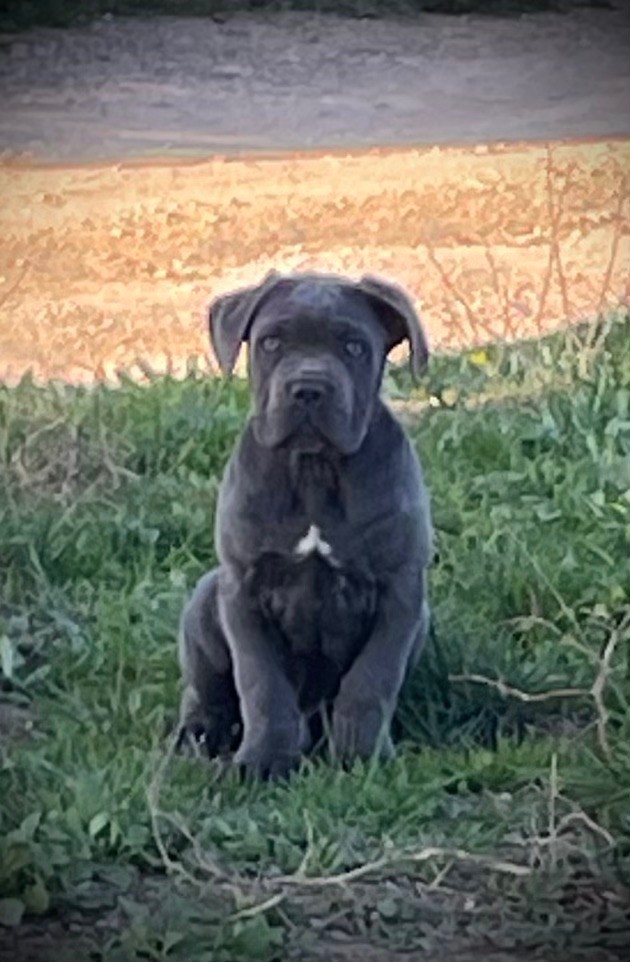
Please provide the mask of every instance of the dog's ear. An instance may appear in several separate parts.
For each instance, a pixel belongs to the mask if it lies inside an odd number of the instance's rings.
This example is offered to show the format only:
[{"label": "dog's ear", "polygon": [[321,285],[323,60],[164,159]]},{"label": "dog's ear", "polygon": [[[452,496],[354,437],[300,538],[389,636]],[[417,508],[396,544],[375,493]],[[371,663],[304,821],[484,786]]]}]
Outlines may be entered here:
[{"label": "dog's ear", "polygon": [[419,377],[425,369],[428,361],[429,353],[428,344],[420,318],[407,294],[398,286],[367,274],[359,282],[359,287],[369,298],[387,334],[387,352],[407,338],[410,344],[411,360],[411,368],[414,376]]},{"label": "dog's ear", "polygon": [[213,350],[223,374],[228,375],[233,371],[242,343],[248,339],[251,324],[262,300],[276,284],[281,275],[275,271],[271,271],[260,284],[240,289],[232,293],[218,297],[210,305],[208,317],[210,337]]}]

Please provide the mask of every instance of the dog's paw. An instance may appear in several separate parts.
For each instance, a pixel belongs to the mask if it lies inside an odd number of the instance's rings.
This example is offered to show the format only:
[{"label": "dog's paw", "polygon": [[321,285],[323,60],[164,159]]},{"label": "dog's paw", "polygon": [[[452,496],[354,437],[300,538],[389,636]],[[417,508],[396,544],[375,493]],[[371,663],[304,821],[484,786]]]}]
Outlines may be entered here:
[{"label": "dog's paw", "polygon": [[252,743],[245,742],[239,749],[234,757],[234,765],[245,775],[264,780],[274,780],[288,777],[299,766],[301,755],[298,746],[294,749],[286,744],[286,738],[275,739],[271,734],[264,738]]},{"label": "dog's paw", "polygon": [[175,747],[176,752],[187,757],[204,757],[212,759],[224,755],[230,754],[235,748],[242,734],[242,727],[238,724],[227,725],[219,718],[195,718],[181,723],[177,732]]},{"label": "dog's paw", "polygon": [[366,760],[376,756],[384,759],[393,758],[395,751],[389,730],[389,724],[385,721],[382,711],[377,707],[363,707],[354,709],[349,706],[341,705],[333,711],[331,738],[331,752],[334,758],[346,764],[358,758]]}]

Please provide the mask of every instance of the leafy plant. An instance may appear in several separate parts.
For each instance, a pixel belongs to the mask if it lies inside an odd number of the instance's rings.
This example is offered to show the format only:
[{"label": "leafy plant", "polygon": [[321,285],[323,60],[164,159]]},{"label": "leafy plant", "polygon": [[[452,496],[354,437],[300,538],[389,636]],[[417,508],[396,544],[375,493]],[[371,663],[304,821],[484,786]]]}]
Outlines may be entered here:
[{"label": "leafy plant", "polygon": [[402,951],[456,952],[467,943],[554,950],[563,958],[620,957],[629,922],[621,890],[630,877],[628,654],[630,635],[630,317],[622,314],[599,326],[534,342],[437,359],[425,385],[415,390],[401,371],[391,370],[386,385],[419,448],[433,497],[439,556],[431,576],[435,631],[417,671],[407,682],[397,719],[398,757],[390,764],[358,764],[348,773],[310,760],[289,784],[253,786],[220,769],[171,757],[167,745],[177,706],[176,628],[182,603],[198,576],[214,562],[212,527],[218,480],[248,408],[247,386],[202,378],[157,378],[145,388],[126,380],[117,388],[37,387],[26,378],[16,388],[0,387],[0,727],[0,944],[15,954],[35,925],[64,923],[54,951],[101,959],[278,959],[313,946],[333,957],[337,936]]}]

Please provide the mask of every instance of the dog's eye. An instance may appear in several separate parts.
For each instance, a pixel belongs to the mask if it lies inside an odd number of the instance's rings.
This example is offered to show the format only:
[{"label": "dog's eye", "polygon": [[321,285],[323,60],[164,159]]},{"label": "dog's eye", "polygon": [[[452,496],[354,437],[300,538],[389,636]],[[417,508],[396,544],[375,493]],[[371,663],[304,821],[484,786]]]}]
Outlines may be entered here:
[{"label": "dog's eye", "polygon": [[268,335],[262,339],[261,344],[263,350],[267,353],[272,353],[278,350],[280,346],[280,337],[272,335]]},{"label": "dog's eye", "polygon": [[358,340],[350,339],[345,342],[345,351],[351,356],[355,358],[361,357],[365,352],[365,348],[364,343]]}]

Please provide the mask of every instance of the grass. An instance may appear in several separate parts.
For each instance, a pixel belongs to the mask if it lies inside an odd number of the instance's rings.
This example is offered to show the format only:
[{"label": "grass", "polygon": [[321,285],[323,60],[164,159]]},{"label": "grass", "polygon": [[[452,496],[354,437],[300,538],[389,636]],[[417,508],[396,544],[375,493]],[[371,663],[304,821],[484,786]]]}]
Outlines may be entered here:
[{"label": "grass", "polygon": [[340,0],[242,0],[0,0],[0,31],[12,31],[28,29],[35,26],[64,27],[85,23],[106,15],[121,16],[220,16],[240,12],[275,12],[283,10],[298,10],[361,17],[378,17],[392,15],[411,15],[422,12],[456,15],[472,13],[497,16],[518,16],[524,13],[557,12],[570,10],[577,5],[606,7],[610,6],[609,0]]},{"label": "grass", "polygon": [[630,603],[630,315],[568,335],[434,360],[427,382],[413,389],[404,370],[389,373],[386,389],[403,411],[429,477],[439,538],[439,560],[431,574],[437,633],[404,694],[397,720],[399,756],[390,764],[358,764],[348,773],[310,761],[288,785],[242,784],[230,773],[170,756],[167,737],[177,709],[176,626],[183,599],[201,573],[213,564],[212,519],[220,474],[249,407],[245,383],[211,381],[193,370],[185,381],[156,377],[144,386],[123,379],[119,388],[36,387],[27,377],[15,388],[0,387],[0,725],[0,944],[16,958],[231,960],[306,958],[350,959],[367,944],[397,953],[413,948],[465,958],[466,944],[518,953],[546,950],[559,960],[621,958],[630,926],[625,894],[630,877],[630,712],[628,707]]}]

